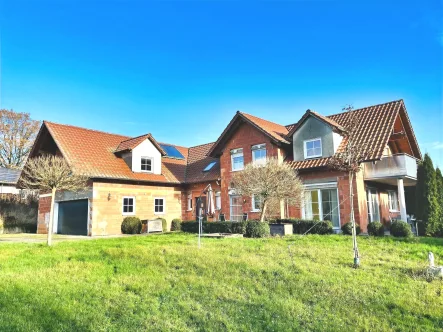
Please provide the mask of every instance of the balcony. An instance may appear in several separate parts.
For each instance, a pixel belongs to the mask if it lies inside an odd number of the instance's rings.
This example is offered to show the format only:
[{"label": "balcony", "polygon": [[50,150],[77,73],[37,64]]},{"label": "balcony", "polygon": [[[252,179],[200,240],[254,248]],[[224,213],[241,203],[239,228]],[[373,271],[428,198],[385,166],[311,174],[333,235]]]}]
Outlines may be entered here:
[{"label": "balcony", "polygon": [[370,180],[384,182],[388,183],[397,178],[404,178],[411,181],[407,183],[414,184],[417,177],[417,163],[416,159],[406,154],[397,154],[392,156],[386,157],[382,157],[382,159],[374,163],[372,162],[364,163],[364,180]]}]

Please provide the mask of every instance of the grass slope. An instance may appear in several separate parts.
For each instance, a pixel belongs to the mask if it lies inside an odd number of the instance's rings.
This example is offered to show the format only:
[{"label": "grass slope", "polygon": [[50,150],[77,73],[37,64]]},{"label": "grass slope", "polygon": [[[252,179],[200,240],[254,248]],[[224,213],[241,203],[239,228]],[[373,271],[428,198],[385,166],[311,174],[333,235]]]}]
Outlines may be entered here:
[{"label": "grass slope", "polygon": [[155,236],[57,243],[52,249],[40,244],[0,244],[0,330],[46,331],[57,330],[99,331],[168,330],[228,330],[243,331],[338,330],[342,331],[413,330],[441,330],[443,326],[443,284],[441,280],[427,281],[420,271],[426,267],[428,251],[432,250],[437,258],[443,259],[443,241],[439,239],[415,239],[404,241],[391,238],[379,239],[364,237],[359,238],[362,255],[362,269],[352,269],[351,238],[346,236],[296,236],[285,239],[204,239],[202,250],[196,249],[196,235],[166,234]]}]

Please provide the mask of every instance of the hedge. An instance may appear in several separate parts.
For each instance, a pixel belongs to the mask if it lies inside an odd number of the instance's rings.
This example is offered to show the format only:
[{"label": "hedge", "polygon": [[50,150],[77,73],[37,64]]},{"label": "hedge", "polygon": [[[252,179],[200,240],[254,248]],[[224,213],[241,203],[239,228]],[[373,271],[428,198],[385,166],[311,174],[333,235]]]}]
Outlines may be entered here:
[{"label": "hedge", "polygon": [[[232,222],[228,221],[222,222],[216,221],[218,222],[206,222],[202,222],[203,226],[203,233],[225,233],[246,234],[246,222]],[[181,229],[183,232],[194,233],[198,233],[198,222],[194,221],[181,222]]]},{"label": "hedge", "polygon": [[308,232],[307,234],[318,234],[322,235],[329,234],[333,233],[333,227],[330,221],[309,220],[299,219],[277,219],[277,223],[293,223],[293,234],[304,234]]},{"label": "hedge", "polygon": [[179,231],[181,230],[181,226],[182,220],[177,218],[175,219],[173,219],[171,223],[171,231]]}]

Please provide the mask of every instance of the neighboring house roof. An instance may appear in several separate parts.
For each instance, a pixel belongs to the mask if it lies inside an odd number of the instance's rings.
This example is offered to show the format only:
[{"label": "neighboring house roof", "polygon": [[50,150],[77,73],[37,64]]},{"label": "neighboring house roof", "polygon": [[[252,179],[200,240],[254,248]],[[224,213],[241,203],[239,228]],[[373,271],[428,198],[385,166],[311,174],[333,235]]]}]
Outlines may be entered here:
[{"label": "neighboring house roof", "polygon": [[248,123],[257,129],[277,144],[290,144],[287,138],[288,130],[285,126],[269,121],[263,119],[243,112],[237,111],[236,115],[233,118],[217,140],[213,145],[208,152],[209,156],[215,157],[219,155],[222,147],[228,138],[231,136],[242,121]]},{"label": "neighboring house roof", "polygon": [[[202,182],[212,180],[217,180],[220,176],[220,168],[219,159],[207,156],[208,153],[214,144],[213,142],[189,148],[188,162],[186,176],[186,182],[191,183]],[[204,169],[212,162],[216,162],[211,169],[205,172]]]},{"label": "neighboring house roof", "polygon": [[154,146],[159,150],[162,155],[165,155],[166,153],[160,146],[152,136],[149,132],[148,134],[143,135],[133,138],[128,139],[121,142],[120,143],[116,149],[116,153],[133,150],[134,148],[147,139],[149,139]]},{"label": "neighboring house roof", "polygon": [[[421,153],[413,131],[412,126],[407,115],[403,100],[398,100],[382,104],[370,106],[352,111],[353,114],[358,117],[358,129],[356,130],[357,136],[354,138],[356,142],[365,145],[371,153],[368,160],[378,160],[382,157],[383,151],[386,146],[393,131],[394,123],[399,114],[402,119],[403,124],[410,140],[411,148],[414,153],[414,157],[421,159]],[[295,169],[301,169],[327,166],[329,158],[318,158],[313,160],[295,161],[291,162]],[[326,118],[333,121],[342,127],[346,127],[349,123],[351,116],[349,112],[340,113],[328,116]],[[345,137],[338,149],[338,151],[342,150],[347,141]]]},{"label": "neighboring house roof", "polygon": [[20,170],[6,168],[4,167],[0,167],[0,184],[16,185],[20,176],[21,172]]}]

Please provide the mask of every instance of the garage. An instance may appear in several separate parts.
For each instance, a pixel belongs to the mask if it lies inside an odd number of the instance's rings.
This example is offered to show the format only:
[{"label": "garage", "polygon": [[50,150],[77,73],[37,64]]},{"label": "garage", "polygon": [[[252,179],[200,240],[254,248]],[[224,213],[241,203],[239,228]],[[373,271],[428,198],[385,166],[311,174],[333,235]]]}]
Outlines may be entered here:
[{"label": "garage", "polygon": [[58,211],[57,232],[58,234],[75,235],[88,235],[88,199],[83,200],[65,201],[58,203]]}]

